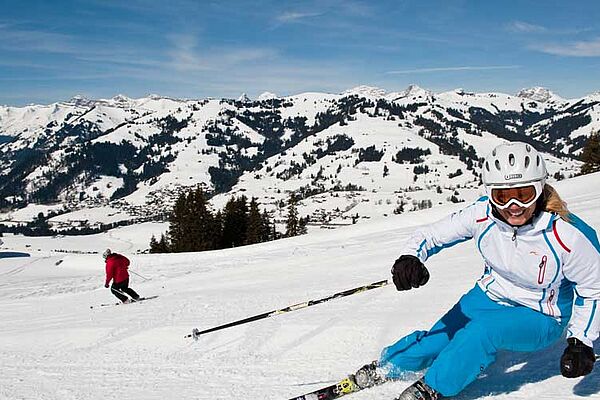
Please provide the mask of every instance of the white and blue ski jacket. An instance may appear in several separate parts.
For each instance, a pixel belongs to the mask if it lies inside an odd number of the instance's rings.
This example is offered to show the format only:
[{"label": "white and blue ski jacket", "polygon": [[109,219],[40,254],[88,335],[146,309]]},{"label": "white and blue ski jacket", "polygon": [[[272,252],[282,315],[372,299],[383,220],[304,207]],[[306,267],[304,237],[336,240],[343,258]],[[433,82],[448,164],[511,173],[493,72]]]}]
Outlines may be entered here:
[{"label": "white and blue ski jacket", "polygon": [[484,261],[484,272],[477,284],[493,301],[506,305],[523,305],[557,319],[558,323],[568,324],[568,337],[575,337],[590,347],[599,334],[600,326],[600,245],[595,231],[572,213],[569,223],[554,213],[542,212],[528,225],[514,227],[493,216],[487,197],[482,197],[472,205],[437,222],[418,229],[409,239],[404,254],[414,254],[423,262],[441,250],[467,240],[474,239]]}]

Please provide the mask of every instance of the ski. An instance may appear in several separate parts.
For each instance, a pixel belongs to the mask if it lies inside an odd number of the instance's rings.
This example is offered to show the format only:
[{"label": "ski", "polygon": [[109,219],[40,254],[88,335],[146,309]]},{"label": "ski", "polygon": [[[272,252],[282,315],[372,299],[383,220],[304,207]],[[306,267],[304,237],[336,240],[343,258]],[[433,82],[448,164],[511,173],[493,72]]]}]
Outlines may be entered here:
[{"label": "ski", "polygon": [[129,303],[116,302],[114,303],[102,303],[98,305],[94,306],[90,306],[90,309],[98,308],[103,307],[116,306],[120,305],[131,304],[140,302],[157,298],[159,296],[157,295],[152,295],[154,296],[141,297],[135,301],[133,300]]},{"label": "ski", "polygon": [[[377,371],[377,361],[373,362],[362,367],[356,373],[351,375],[332,385],[321,388],[289,399],[290,400],[331,400],[340,398],[346,395],[350,394],[385,383],[390,380]],[[600,361],[600,354],[595,354],[596,361]]]},{"label": "ski", "polygon": [[360,391],[386,382],[386,378],[378,374],[377,369],[377,362],[375,361],[362,367],[354,374],[352,374],[336,383],[290,399],[288,400],[330,400],[337,399],[346,395]]},{"label": "ski", "polygon": [[154,296],[141,297],[138,299],[128,304],[136,303],[142,301],[150,300],[159,297],[158,295],[152,295]]},{"label": "ski", "polygon": [[341,397],[347,394],[353,393],[361,390],[356,384],[352,376],[350,376],[337,383],[296,397],[291,398],[290,400],[327,400],[336,399]]}]

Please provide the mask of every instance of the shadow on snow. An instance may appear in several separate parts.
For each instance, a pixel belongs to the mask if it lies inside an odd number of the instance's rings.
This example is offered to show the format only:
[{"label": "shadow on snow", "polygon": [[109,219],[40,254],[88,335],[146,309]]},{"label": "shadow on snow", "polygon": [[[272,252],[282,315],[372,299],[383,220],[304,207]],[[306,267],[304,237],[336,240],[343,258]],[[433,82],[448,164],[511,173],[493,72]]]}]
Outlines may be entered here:
[{"label": "shadow on snow", "polygon": [[[469,386],[456,398],[462,400],[475,400],[483,396],[507,394],[519,391],[525,384],[542,382],[554,376],[560,376],[559,360],[566,345],[562,339],[559,343],[540,351],[532,353],[498,352],[497,361],[486,370],[485,376],[477,380]],[[573,393],[579,396],[590,396],[600,392],[600,365],[596,365],[593,371],[582,379],[574,386]],[[595,352],[598,353],[598,347]]]}]

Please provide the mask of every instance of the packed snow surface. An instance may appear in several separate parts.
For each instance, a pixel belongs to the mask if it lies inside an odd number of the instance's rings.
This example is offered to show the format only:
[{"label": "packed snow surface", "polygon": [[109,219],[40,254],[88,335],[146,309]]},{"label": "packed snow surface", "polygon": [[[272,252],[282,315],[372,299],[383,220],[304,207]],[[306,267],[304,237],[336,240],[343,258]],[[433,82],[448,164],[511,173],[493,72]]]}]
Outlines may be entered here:
[{"label": "packed snow surface", "polygon": [[[195,328],[204,329],[388,278],[391,264],[402,253],[402,243],[416,226],[437,220],[452,211],[465,206],[463,202],[332,230],[313,231],[309,235],[233,249],[200,253],[154,255],[135,254],[147,245],[150,234],[161,230],[150,224],[113,230],[110,234],[79,238],[27,238],[5,235],[0,255],[0,399],[14,399],[286,399],[326,385],[377,358],[382,348],[416,329],[427,329],[468,290],[482,272],[482,263],[471,241],[444,251],[426,262],[432,276],[425,288],[399,293],[391,285],[278,316],[199,336],[199,341],[183,338]],[[600,366],[586,378],[566,379],[559,374],[558,362],[564,345],[560,344],[534,354],[500,353],[497,362],[456,398],[461,399],[600,399]],[[89,309],[116,300],[104,286],[103,261],[99,254],[64,254],[54,249],[97,252],[111,246],[131,258],[131,286],[143,296],[160,295],[144,303]],[[555,183],[569,207],[597,230],[600,226],[600,173]],[[352,395],[348,400],[392,399],[412,382],[398,381]]]}]

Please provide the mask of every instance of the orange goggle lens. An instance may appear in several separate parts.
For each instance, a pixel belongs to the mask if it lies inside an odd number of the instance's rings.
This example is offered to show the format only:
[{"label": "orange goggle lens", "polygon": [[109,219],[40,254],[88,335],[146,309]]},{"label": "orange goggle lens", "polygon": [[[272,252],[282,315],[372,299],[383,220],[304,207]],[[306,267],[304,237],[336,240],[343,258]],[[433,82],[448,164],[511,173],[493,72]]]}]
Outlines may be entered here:
[{"label": "orange goggle lens", "polygon": [[503,206],[507,204],[513,199],[525,204],[532,202],[536,197],[536,190],[534,186],[530,185],[531,186],[508,188],[492,189],[491,194],[493,201],[500,206]]}]

